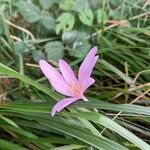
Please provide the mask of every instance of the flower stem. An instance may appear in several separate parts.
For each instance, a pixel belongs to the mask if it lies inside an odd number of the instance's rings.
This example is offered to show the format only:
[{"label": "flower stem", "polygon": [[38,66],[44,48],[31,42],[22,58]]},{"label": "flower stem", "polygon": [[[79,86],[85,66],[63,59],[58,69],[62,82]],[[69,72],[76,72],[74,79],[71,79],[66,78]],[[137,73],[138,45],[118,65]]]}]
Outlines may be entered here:
[{"label": "flower stem", "polygon": [[84,96],[82,96],[82,99],[85,101],[90,101]]}]

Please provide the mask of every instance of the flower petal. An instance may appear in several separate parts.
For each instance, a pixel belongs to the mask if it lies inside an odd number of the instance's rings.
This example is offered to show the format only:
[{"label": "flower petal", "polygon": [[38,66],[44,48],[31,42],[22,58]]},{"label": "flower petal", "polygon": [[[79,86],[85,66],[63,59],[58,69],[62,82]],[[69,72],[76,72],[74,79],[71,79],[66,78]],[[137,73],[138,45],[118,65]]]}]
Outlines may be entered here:
[{"label": "flower petal", "polygon": [[99,56],[95,56],[93,67],[94,67],[96,63],[99,58]]},{"label": "flower petal", "polygon": [[52,118],[57,112],[59,112],[64,108],[74,102],[78,100],[78,98],[68,98],[61,100],[56,103],[52,109],[51,114]]},{"label": "flower petal", "polygon": [[67,84],[61,74],[54,68],[44,60],[40,60],[39,63],[39,65],[43,73],[48,79],[49,81],[55,89],[56,91],[62,94],[67,96],[71,96],[71,93],[70,93],[68,84]]},{"label": "flower petal", "polygon": [[95,47],[97,46],[93,47],[87,55],[83,62],[82,63],[79,69],[79,75],[78,73],[79,82],[82,84],[86,81],[88,77],[90,77],[91,74],[94,66],[98,58],[98,56],[95,57],[95,56],[97,52],[97,47]]},{"label": "flower petal", "polygon": [[93,78],[89,77],[87,81],[85,83],[83,87],[83,92],[93,84],[94,84],[95,80]]},{"label": "flower petal", "polygon": [[73,83],[74,83],[78,82],[76,77],[73,71],[67,62],[61,59],[59,61],[59,67],[62,74],[67,83],[70,85]]}]

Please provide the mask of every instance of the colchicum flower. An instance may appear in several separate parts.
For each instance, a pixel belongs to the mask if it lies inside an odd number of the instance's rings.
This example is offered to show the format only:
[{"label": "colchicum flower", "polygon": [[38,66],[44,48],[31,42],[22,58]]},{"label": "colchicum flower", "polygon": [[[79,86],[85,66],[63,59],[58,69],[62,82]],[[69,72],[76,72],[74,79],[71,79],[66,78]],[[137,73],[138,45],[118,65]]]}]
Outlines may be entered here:
[{"label": "colchicum flower", "polygon": [[80,99],[82,99],[85,101],[89,101],[85,98],[84,94],[85,90],[92,85],[95,81],[94,79],[90,77],[93,69],[99,56],[95,56],[97,52],[97,47],[93,47],[89,52],[79,68],[78,77],[77,79],[73,71],[67,62],[61,59],[59,61],[59,66],[60,72],[58,71],[49,64],[44,60],[40,60],[39,63],[39,65],[44,75],[45,75],[56,91],[64,95],[69,97],[70,98],[66,98],[57,102],[52,109],[51,116],[53,116],[58,112],[59,112],[64,108],[74,102]]}]

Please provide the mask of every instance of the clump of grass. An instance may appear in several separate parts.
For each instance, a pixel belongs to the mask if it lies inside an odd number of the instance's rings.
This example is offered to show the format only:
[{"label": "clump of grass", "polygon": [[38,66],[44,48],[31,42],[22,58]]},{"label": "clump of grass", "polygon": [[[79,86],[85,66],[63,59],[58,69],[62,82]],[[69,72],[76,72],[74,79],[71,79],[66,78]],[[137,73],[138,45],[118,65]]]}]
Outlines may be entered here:
[{"label": "clump of grass", "polygon": [[[101,1],[97,0],[89,1],[82,0],[70,1],[65,0],[60,2],[44,0],[34,1],[9,1],[4,0],[0,2],[0,67],[0,124],[1,130],[0,141],[1,149],[21,149],[39,149],[43,150],[47,149],[51,149],[55,150],[60,149],[105,149],[119,150],[128,149],[139,149],[146,150],[150,149],[149,142],[150,132],[149,127],[150,119],[149,99],[150,101],[150,54],[149,41],[150,37],[149,24],[149,1],[123,0],[125,1],[113,0]],[[61,98],[62,96],[55,92],[43,76],[38,66],[38,62],[40,58],[44,58],[57,67],[59,57],[68,60],[76,73],[81,62],[89,49],[94,45],[98,45],[100,58],[96,65],[93,73],[96,83],[85,93],[90,102],[77,102],[61,112],[56,117],[50,118],[50,111],[55,102]]]}]

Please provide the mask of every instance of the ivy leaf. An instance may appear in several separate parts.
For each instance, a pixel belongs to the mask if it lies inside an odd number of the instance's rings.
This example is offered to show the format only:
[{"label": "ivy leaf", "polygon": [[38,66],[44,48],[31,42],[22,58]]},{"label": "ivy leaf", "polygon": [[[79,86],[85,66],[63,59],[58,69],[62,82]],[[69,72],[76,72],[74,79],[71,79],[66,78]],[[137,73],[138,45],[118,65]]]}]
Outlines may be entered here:
[{"label": "ivy leaf", "polygon": [[80,11],[78,15],[81,22],[86,25],[91,26],[92,26],[94,18],[94,17],[93,13],[91,9],[88,9],[84,11]]},{"label": "ivy leaf", "polygon": [[55,25],[56,27],[55,23],[55,19],[52,17],[48,15],[43,15],[45,16],[42,16],[40,21],[46,29],[51,30],[51,29],[55,29]]},{"label": "ivy leaf", "polygon": [[48,9],[52,6],[55,1],[53,0],[39,0],[40,3],[43,9]]},{"label": "ivy leaf", "polygon": [[100,23],[106,24],[105,23],[107,22],[108,18],[106,12],[101,9],[98,9],[97,12],[97,22]]},{"label": "ivy leaf", "polygon": [[41,11],[40,10],[37,6],[30,2],[26,1],[20,1],[16,3],[17,8],[18,8],[20,13],[24,16],[24,18],[27,22],[32,23],[36,22],[40,20]]},{"label": "ivy leaf", "polygon": [[56,21],[59,23],[56,25],[56,33],[59,34],[61,30],[66,31],[72,30],[73,27],[75,22],[75,18],[74,14],[70,13],[64,13],[58,17]]},{"label": "ivy leaf", "polygon": [[47,55],[48,60],[53,60],[57,61],[58,60],[64,56],[64,47],[62,43],[63,42],[56,41],[51,42],[47,43],[45,47]]}]

